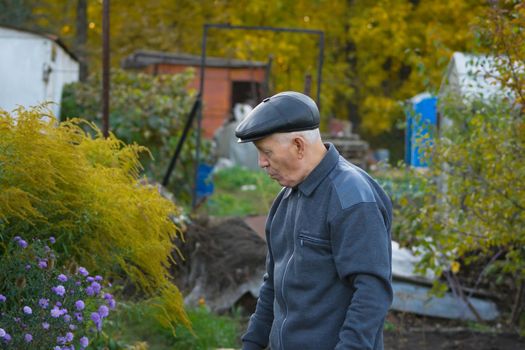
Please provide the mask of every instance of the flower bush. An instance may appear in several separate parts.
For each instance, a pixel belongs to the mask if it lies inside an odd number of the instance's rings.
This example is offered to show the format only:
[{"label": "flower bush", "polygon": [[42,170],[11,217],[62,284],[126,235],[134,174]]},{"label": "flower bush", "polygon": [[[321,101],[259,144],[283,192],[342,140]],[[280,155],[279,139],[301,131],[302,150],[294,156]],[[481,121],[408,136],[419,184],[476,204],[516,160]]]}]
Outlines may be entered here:
[{"label": "flower bush", "polygon": [[[71,266],[68,271],[62,271],[56,264],[57,259],[56,252],[41,240],[35,240],[30,244],[18,235],[9,243],[6,254],[1,258],[0,285],[0,349],[52,349],[56,350],[85,349],[93,338],[101,331],[105,320],[116,305],[115,298],[107,292],[101,276],[90,276],[88,271],[83,267]],[[54,238],[50,237],[49,243],[54,244]]]},{"label": "flower bush", "polygon": [[[136,144],[126,144],[112,135],[105,139],[98,128],[79,119],[60,123],[44,105],[28,109],[20,107],[12,113],[0,109],[0,256],[4,255],[7,244],[17,235],[46,241],[51,236],[56,237],[55,251],[60,254],[59,265],[66,265],[75,262],[96,273],[112,279],[116,284],[132,284],[135,291],[146,298],[159,298],[159,317],[167,327],[174,328],[179,322],[189,326],[189,321],[183,307],[183,297],[171,279],[170,269],[174,263],[172,255],[175,249],[175,241],[182,238],[181,228],[175,218],[180,212],[176,204],[161,196],[158,188],[148,184],[148,179],[140,175],[142,170],[138,155],[146,149]],[[91,127],[90,133],[82,129]]]}]

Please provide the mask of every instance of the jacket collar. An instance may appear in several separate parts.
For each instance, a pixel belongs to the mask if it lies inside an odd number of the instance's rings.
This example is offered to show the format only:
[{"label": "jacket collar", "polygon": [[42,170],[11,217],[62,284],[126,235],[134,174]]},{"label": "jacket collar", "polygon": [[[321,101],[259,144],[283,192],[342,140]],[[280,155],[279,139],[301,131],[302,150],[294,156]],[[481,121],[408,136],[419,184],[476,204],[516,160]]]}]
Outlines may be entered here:
[{"label": "jacket collar", "polygon": [[339,159],[339,154],[334,145],[330,143],[325,143],[325,147],[327,148],[327,152],[321,161],[310,173],[297,187],[304,195],[309,196],[317,187],[324,179],[336,165]]}]

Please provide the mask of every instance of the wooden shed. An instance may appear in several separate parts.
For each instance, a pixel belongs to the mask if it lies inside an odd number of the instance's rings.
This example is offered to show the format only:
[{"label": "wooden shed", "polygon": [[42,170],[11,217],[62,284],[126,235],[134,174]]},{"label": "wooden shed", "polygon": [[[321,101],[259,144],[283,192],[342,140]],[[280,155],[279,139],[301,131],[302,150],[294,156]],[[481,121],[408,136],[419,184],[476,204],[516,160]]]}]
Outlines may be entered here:
[{"label": "wooden shed", "polygon": [[[237,103],[247,103],[254,106],[268,94],[267,81],[269,64],[263,62],[211,57],[206,57],[202,128],[204,137],[211,138],[217,129],[230,117],[233,106]],[[135,69],[154,74],[177,74],[191,67],[195,68],[195,77],[189,87],[199,90],[201,57],[187,54],[146,51],[140,50],[123,59],[122,65],[124,69]]]}]

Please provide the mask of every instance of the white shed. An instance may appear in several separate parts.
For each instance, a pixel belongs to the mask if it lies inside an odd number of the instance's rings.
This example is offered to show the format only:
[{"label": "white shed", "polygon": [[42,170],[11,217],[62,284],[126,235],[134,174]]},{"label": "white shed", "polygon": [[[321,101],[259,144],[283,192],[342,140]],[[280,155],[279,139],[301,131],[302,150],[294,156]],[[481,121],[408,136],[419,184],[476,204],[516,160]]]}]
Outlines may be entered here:
[{"label": "white shed", "polygon": [[56,36],[5,26],[0,26],[0,108],[9,111],[20,105],[27,107],[39,104],[45,101],[55,102],[50,107],[58,118],[63,86],[68,83],[78,81],[79,73],[79,64],[77,59]]},{"label": "white shed", "polygon": [[[443,99],[452,97],[467,104],[475,99],[488,101],[494,99],[512,101],[516,98],[510,89],[503,87],[499,80],[500,74],[497,68],[497,63],[503,63],[499,61],[506,58],[492,56],[468,54],[459,52],[455,52],[450,61],[441,84],[439,95],[439,99]],[[440,128],[449,127],[451,123],[449,119],[444,115],[440,115]],[[524,70],[522,66],[516,68],[520,71]]]}]

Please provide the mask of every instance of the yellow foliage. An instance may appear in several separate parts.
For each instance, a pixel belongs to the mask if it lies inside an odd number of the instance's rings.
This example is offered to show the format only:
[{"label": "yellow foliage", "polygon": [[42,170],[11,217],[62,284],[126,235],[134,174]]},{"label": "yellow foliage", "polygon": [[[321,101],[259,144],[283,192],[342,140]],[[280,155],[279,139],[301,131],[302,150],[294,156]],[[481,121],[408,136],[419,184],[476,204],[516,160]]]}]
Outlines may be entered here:
[{"label": "yellow foliage", "polygon": [[455,261],[454,260],[451,264],[451,271],[455,274],[459,273],[460,267],[461,266],[459,262]]},{"label": "yellow foliage", "polygon": [[[0,109],[0,241],[7,241],[17,234],[29,238],[46,238],[52,235],[57,239],[56,249],[69,260],[73,260],[92,270],[118,277],[117,266],[142,290],[149,295],[161,297],[167,324],[179,323],[189,324],[178,289],[171,283],[168,269],[171,264],[171,255],[175,247],[173,241],[180,238],[181,232],[169,217],[177,214],[178,208],[159,194],[158,190],[139,177],[141,166],[138,160],[139,153],[148,150],[136,144],[126,145],[112,135],[106,140],[94,125],[78,120],[59,123],[44,106],[29,109],[19,108],[12,114]],[[81,127],[88,127],[94,136],[84,131]]]}]

